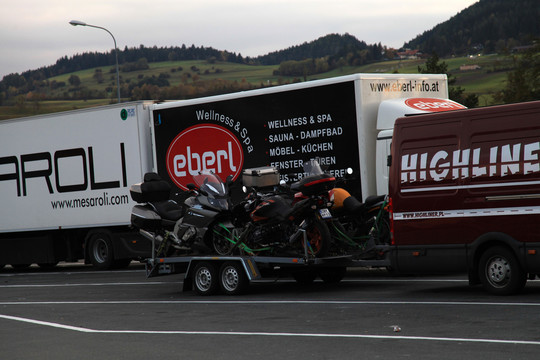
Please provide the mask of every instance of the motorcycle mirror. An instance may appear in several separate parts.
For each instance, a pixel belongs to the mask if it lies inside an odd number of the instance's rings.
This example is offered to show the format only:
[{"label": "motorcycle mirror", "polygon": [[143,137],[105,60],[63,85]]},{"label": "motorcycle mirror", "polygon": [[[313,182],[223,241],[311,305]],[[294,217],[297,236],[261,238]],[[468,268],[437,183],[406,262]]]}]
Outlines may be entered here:
[{"label": "motorcycle mirror", "polygon": [[242,186],[242,190],[245,194],[246,192],[247,194],[248,190],[246,186]]},{"label": "motorcycle mirror", "polygon": [[228,175],[226,179],[226,184],[228,185],[232,184],[233,180],[233,175]]}]

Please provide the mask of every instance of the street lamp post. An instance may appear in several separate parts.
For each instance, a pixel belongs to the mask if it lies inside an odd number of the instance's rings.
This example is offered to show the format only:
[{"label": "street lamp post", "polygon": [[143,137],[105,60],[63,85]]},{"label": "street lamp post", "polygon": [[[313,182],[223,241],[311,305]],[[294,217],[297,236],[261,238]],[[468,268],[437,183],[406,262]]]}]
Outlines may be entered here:
[{"label": "street lamp post", "polygon": [[116,62],[116,67],[117,87],[118,103],[120,103],[121,102],[120,91],[119,68],[118,63],[118,54],[116,42],[115,38],[112,33],[108,30],[106,28],[89,24],[86,23],[81,21],[75,20],[71,20],[69,23],[73,26],[86,26],[101,29],[109,33],[113,39],[114,43],[115,54]]}]

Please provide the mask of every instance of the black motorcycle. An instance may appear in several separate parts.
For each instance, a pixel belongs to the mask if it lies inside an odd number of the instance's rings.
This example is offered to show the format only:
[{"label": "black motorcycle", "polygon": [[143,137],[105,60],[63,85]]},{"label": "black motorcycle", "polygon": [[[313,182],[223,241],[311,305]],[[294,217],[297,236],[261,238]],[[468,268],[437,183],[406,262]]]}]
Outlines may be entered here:
[{"label": "black motorcycle", "polygon": [[132,199],[140,204],[133,207],[131,215],[131,223],[145,237],[152,241],[154,245],[154,255],[159,256],[170,256],[174,254],[209,253],[213,252],[212,247],[214,237],[219,237],[222,232],[229,232],[233,227],[230,214],[231,205],[228,193],[228,182],[225,185],[217,175],[209,172],[202,172],[193,177],[194,184],[188,184],[188,192],[189,196],[184,202],[183,206],[170,199],[171,186],[154,173],[145,174],[143,183],[131,185],[130,191]]},{"label": "black motorcycle", "polygon": [[[387,199],[386,195],[366,197],[365,202],[360,202],[345,189],[338,187],[333,187],[328,191],[327,200],[332,203],[331,210],[331,216],[327,217],[326,222],[331,233],[332,239],[330,252],[335,255],[346,254],[351,254],[365,256],[372,256],[378,252],[383,252],[390,240],[390,230],[388,213],[386,209]],[[319,164],[318,159],[312,159],[304,163],[304,171],[309,178],[322,176],[326,173]],[[295,202],[306,197],[300,188],[294,196]],[[348,175],[352,174],[351,168]],[[336,180],[333,185],[340,180]]]},{"label": "black motorcycle", "polygon": [[237,252],[246,253],[250,255],[285,256],[325,257],[330,246],[331,236],[325,220],[331,216],[329,209],[331,205],[328,201],[328,190],[332,188],[335,178],[326,174],[320,174],[306,177],[290,186],[290,192],[302,192],[304,198],[294,200],[290,197],[278,192],[260,192],[256,188],[252,188],[244,202],[234,208],[235,227],[224,242],[222,236],[218,242],[214,242],[214,249],[221,255],[228,255]]}]

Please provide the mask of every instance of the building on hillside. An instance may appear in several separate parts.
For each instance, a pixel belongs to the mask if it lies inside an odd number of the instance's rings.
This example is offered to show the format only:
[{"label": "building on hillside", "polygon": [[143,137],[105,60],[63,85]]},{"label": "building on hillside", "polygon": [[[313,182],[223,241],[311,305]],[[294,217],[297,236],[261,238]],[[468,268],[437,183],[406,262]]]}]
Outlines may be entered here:
[{"label": "building on hillside", "polygon": [[397,53],[398,57],[401,59],[418,59],[421,54],[422,53],[418,50],[405,49],[404,51],[401,51]]},{"label": "building on hillside", "polygon": [[470,71],[477,70],[481,69],[481,66],[474,64],[476,65],[461,65],[459,69],[461,71]]}]

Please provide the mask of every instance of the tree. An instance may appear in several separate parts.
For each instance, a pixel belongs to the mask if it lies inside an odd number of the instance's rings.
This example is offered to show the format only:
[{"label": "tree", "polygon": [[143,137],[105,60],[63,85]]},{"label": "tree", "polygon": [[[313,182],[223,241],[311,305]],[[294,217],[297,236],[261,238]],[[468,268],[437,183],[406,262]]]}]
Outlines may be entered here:
[{"label": "tree", "polygon": [[102,70],[103,69],[96,69],[94,74],[93,77],[96,81],[100,84],[104,82],[104,76]]},{"label": "tree", "polygon": [[79,87],[81,83],[80,78],[76,75],[71,75],[68,80],[71,86],[75,87]]},{"label": "tree", "polygon": [[454,85],[457,79],[451,75],[448,71],[448,65],[443,61],[439,63],[439,57],[436,52],[433,52],[431,56],[426,60],[425,67],[418,66],[418,72],[424,74],[446,74],[447,76],[449,88],[448,90],[450,99],[462,104],[467,107],[472,108],[478,106],[478,96],[475,94],[464,94],[465,89],[464,89],[459,86],[455,87],[450,85]]},{"label": "tree", "polygon": [[494,99],[498,102],[507,103],[530,101],[540,99],[540,45],[536,45],[525,53],[520,57],[516,57],[516,66],[514,71],[508,73],[507,77],[506,86],[504,89],[494,95]]}]

